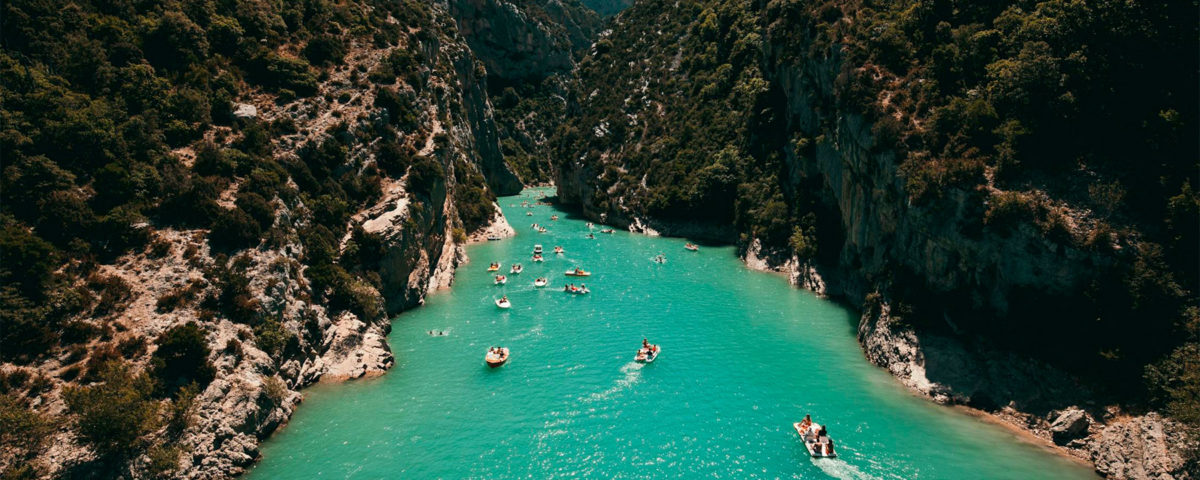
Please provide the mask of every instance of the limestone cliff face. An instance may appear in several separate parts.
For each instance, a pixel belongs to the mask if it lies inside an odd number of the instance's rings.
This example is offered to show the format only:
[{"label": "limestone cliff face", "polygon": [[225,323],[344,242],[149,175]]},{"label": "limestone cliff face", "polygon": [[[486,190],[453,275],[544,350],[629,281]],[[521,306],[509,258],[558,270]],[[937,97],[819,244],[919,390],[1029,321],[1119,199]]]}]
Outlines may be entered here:
[{"label": "limestone cliff face", "polygon": [[552,73],[570,71],[574,64],[571,52],[588,46],[597,23],[595,15],[579,6],[577,1],[507,0],[447,0],[449,10],[456,19],[460,31],[486,67],[488,74],[512,81],[537,81]]}]

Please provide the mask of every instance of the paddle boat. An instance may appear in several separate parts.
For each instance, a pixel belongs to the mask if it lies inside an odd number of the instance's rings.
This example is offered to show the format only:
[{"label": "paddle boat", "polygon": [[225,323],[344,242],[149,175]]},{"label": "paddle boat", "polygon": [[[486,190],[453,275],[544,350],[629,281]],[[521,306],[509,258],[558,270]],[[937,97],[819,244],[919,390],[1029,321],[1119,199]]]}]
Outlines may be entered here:
[{"label": "paddle boat", "polygon": [[534,280],[534,286],[540,288],[544,287],[548,285],[548,281],[545,277],[541,277]]},{"label": "paddle boat", "polygon": [[554,253],[557,254],[564,254],[565,251],[564,250],[561,246],[555,246],[554,249]]},{"label": "paddle boat", "polygon": [[799,422],[792,424],[800,436],[811,456],[815,458],[836,458],[836,453],[834,450],[834,442],[828,436],[824,427],[811,421],[810,417],[806,415],[805,421]]},{"label": "paddle boat", "polygon": [[519,264],[515,264],[511,267],[510,272],[510,274],[518,274],[522,273],[523,269],[523,266]]},{"label": "paddle boat", "polygon": [[665,255],[661,254],[660,254],[656,256],[655,256],[653,260],[656,263],[662,264],[666,263],[666,259]]},{"label": "paddle boat", "polygon": [[505,296],[495,302],[496,306],[502,309],[507,309],[511,307],[511,303]]},{"label": "paddle boat", "polygon": [[502,285],[506,284],[507,280],[507,277],[503,275],[496,275],[495,278],[495,285]]},{"label": "paddle boat", "polygon": [[581,295],[590,293],[590,291],[586,286],[581,284],[578,288],[572,284],[565,287],[563,292],[574,294]]},{"label": "paddle boat", "polygon": [[494,272],[499,270],[500,268],[500,264],[498,263],[492,262],[494,263],[491,263],[487,270],[489,272]]},{"label": "paddle boat", "polygon": [[566,271],[564,275],[571,276],[578,276],[583,277],[590,276],[590,272],[588,272],[578,267],[574,269]]},{"label": "paddle boat", "polygon": [[586,228],[590,229],[594,228],[594,224],[590,222],[589,221],[586,225]]},{"label": "paddle boat", "polygon": [[690,251],[698,251],[698,246],[694,244],[690,243],[686,243],[688,244],[685,244],[684,248]]},{"label": "paddle boat", "polygon": [[533,254],[539,254],[539,255],[543,253],[543,249],[542,245],[538,244],[536,244],[533,250]]},{"label": "paddle boat", "polygon": [[548,230],[544,227],[540,227],[538,230],[538,233],[547,233]]},{"label": "paddle boat", "polygon": [[604,229],[600,230],[600,233],[610,234],[614,233],[614,229],[608,228],[609,229]]},{"label": "paddle boat", "polygon": [[544,260],[543,256],[540,254],[534,254],[532,258],[532,261],[537,262],[543,262]]},{"label": "paddle boat", "polygon": [[526,216],[533,216],[533,212],[529,211],[527,211],[526,214]]},{"label": "paddle boat", "polygon": [[638,351],[635,357],[635,361],[642,363],[652,363],[657,357],[661,351],[661,349],[658,345],[650,344],[644,339],[643,341],[643,345]]},{"label": "paddle boat", "polygon": [[552,215],[551,218],[552,221],[557,221],[559,217],[557,216],[559,215]]},{"label": "paddle boat", "polygon": [[532,230],[539,230],[537,229],[541,228],[539,224],[535,223],[531,224],[531,226]]},{"label": "paddle boat", "polygon": [[485,356],[485,361],[488,366],[492,368],[498,367],[506,363],[509,357],[509,349],[505,347],[494,347],[490,348]]}]

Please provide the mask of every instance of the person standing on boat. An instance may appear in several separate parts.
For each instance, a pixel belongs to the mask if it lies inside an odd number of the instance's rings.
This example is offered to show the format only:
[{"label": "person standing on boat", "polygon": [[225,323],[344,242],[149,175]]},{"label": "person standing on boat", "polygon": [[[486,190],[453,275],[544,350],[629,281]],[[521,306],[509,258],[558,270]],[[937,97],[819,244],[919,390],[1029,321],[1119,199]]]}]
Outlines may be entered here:
[{"label": "person standing on boat", "polygon": [[812,425],[811,415],[807,413],[801,423],[801,430],[807,433],[809,429]]}]

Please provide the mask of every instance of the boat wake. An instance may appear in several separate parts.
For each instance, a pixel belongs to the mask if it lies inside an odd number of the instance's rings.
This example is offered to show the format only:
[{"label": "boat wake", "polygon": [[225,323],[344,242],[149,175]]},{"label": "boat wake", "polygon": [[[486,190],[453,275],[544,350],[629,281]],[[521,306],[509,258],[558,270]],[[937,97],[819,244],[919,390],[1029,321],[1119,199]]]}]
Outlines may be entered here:
[{"label": "boat wake", "polygon": [[636,362],[630,362],[621,367],[620,371],[625,375],[622,378],[618,379],[614,385],[608,389],[602,392],[591,394],[582,400],[586,402],[592,402],[605,400],[610,398],[616,394],[627,389],[639,379],[644,364]]},{"label": "boat wake", "polygon": [[844,480],[881,480],[881,479],[861,471],[856,467],[839,458],[823,458],[819,459],[813,459],[813,464],[823,471],[826,474],[832,477]]},{"label": "boat wake", "polygon": [[523,340],[533,336],[540,336],[543,331],[543,325],[539,324],[527,331],[515,336],[510,340],[515,341]]}]

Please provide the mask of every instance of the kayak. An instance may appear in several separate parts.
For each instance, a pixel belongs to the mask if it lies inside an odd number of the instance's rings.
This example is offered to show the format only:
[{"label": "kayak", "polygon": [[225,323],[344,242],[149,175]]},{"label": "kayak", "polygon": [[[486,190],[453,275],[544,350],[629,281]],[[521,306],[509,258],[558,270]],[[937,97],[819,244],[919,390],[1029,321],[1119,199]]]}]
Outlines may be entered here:
[{"label": "kayak", "polygon": [[511,302],[503,298],[496,301],[496,306],[502,309],[507,309],[511,307]]},{"label": "kayak", "polygon": [[490,351],[485,355],[485,361],[489,367],[495,368],[505,364],[509,357],[509,349],[505,347],[500,347],[498,353]]},{"label": "kayak", "polygon": [[537,287],[543,287],[547,286],[548,282],[547,280],[543,278],[539,278],[534,281],[534,286]]},{"label": "kayak", "polygon": [[650,363],[655,360],[661,351],[661,348],[657,345],[651,345],[651,348],[640,348],[634,360],[641,363]]},{"label": "kayak", "polygon": [[565,275],[570,276],[579,276],[583,277],[590,276],[590,272],[579,270],[569,270],[565,272]]},{"label": "kayak", "polygon": [[486,237],[488,241],[498,241],[502,238],[496,235],[490,235]]},{"label": "kayak", "polygon": [[826,440],[830,442],[827,450],[824,443],[820,443],[817,434],[821,428],[820,424],[812,423],[807,430],[803,429],[801,422],[795,422],[793,425],[800,436],[806,448],[812,457],[817,458],[836,458],[837,456],[833,448],[831,440],[826,436]]}]

